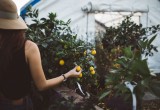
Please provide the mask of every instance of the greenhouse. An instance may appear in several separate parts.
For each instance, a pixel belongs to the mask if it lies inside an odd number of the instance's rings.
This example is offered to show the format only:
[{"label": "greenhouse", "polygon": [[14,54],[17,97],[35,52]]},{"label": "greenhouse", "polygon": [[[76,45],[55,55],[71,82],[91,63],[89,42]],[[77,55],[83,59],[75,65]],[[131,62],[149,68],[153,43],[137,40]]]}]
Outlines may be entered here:
[{"label": "greenhouse", "polygon": [[[36,75],[32,75],[33,81],[31,83],[31,91],[29,95],[31,98],[33,104],[34,110],[112,110],[160,110],[160,0],[82,0],[28,0],[21,2],[17,0],[13,0],[18,7],[20,15],[26,23],[28,28],[25,33],[26,35],[26,39],[36,44],[39,50],[41,60],[42,68],[44,72],[44,76],[50,85],[46,90],[39,90],[36,84],[44,81],[39,78],[39,82],[34,81],[34,79],[38,79],[38,72]],[[77,78],[73,75],[69,76],[69,72],[74,73],[72,69],[73,67],[78,74]],[[57,78],[59,78],[55,84],[50,83]],[[3,17],[0,9],[0,18]],[[33,62],[33,68],[37,64]],[[0,43],[0,50],[1,48],[1,41]],[[32,66],[30,70],[32,73]],[[1,39],[1,33],[0,35],[0,41]]]}]

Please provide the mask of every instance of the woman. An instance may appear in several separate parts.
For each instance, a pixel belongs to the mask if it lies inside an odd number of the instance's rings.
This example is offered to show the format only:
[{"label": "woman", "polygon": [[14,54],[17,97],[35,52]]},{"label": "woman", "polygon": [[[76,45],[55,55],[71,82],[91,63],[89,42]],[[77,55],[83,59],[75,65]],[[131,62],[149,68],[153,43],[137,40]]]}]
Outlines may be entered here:
[{"label": "woman", "polygon": [[81,72],[82,71],[76,72],[76,67],[68,72],[58,77],[52,79],[46,80],[42,67],[41,62],[41,58],[39,50],[36,44],[33,42],[25,39],[25,31],[27,27],[24,21],[18,16],[17,12],[17,8],[15,4],[12,0],[0,0],[0,110],[32,110],[32,104],[28,95],[30,93],[31,87],[31,83],[32,79],[33,81],[38,89],[38,90],[42,91],[51,88],[67,79],[69,77],[78,77]]}]

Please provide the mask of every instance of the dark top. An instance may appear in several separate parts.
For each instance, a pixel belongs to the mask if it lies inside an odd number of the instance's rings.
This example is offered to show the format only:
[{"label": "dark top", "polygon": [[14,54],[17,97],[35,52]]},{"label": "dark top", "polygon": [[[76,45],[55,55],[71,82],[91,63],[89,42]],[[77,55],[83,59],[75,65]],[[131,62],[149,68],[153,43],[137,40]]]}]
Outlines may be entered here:
[{"label": "dark top", "polygon": [[[5,72],[1,78],[0,83],[0,91],[5,97],[9,99],[13,99],[13,100],[21,98],[29,94],[29,93],[31,89],[31,75],[30,73],[28,64],[26,63],[25,54],[25,46],[23,46],[22,48],[13,55],[13,60],[10,64],[6,72]],[[25,45],[25,43],[23,44]]]}]

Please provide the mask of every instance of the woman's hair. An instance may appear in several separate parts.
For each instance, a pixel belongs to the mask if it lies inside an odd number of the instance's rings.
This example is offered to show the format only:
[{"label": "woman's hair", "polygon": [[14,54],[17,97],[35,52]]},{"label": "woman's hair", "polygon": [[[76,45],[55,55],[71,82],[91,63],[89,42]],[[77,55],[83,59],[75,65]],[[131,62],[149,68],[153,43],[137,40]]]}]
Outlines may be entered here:
[{"label": "woman's hair", "polygon": [[25,30],[10,30],[0,29],[0,77],[2,72],[3,74],[4,70],[5,72],[6,70],[9,65],[9,64],[12,60],[12,58],[13,54],[17,52],[20,48],[22,48],[25,41]]}]

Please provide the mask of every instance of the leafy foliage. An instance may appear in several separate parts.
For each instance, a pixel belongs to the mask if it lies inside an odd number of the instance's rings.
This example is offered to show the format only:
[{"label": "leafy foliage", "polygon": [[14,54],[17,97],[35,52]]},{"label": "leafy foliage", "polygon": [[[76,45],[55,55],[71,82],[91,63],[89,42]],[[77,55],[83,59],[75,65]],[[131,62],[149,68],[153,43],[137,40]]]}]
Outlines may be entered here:
[{"label": "leafy foliage", "polygon": [[[32,23],[28,25],[29,29],[28,29],[26,34],[27,38],[34,42],[38,45],[41,55],[42,63],[44,72],[47,78],[47,79],[55,77],[65,73],[77,65],[79,65],[82,69],[82,76],[78,78],[68,80],[64,83],[63,84],[72,89],[77,89],[76,81],[77,82],[78,82],[82,85],[83,93],[87,91],[90,95],[95,96],[98,91],[97,84],[98,86],[98,75],[96,71],[95,59],[96,51],[94,45],[90,43],[77,38],[77,37],[76,33],[72,32],[71,28],[69,26],[71,19],[66,22],[65,22],[56,18],[56,14],[50,12],[47,18],[39,18],[38,15],[39,13],[37,9],[33,10],[31,9],[33,8],[28,8],[28,12],[26,14],[27,17],[31,19]],[[53,102],[48,102],[48,98],[52,96],[54,94],[50,93],[49,94],[43,93],[37,93],[34,90],[33,95],[33,99],[37,109],[40,109],[47,108],[46,106],[50,106],[49,110],[50,109],[58,109],[63,108],[71,110],[71,109],[75,109],[86,110],[84,109],[92,110],[94,109],[93,104],[94,100],[89,101],[87,100],[83,103],[79,104],[75,104],[70,101],[63,100],[59,99],[58,103],[53,104]],[[94,67],[92,71],[91,72],[90,67]],[[38,98],[38,99],[34,96],[37,96],[41,98]],[[44,104],[45,102],[49,103],[45,105]],[[85,104],[90,104],[90,106],[89,106]],[[41,102],[41,106],[39,106],[40,104]],[[91,99],[92,97],[88,98]],[[45,98],[48,97],[47,99]]]},{"label": "leafy foliage", "polygon": [[[32,12],[31,8],[27,13],[27,17],[30,17],[33,22],[33,23],[28,25],[29,29],[28,28],[27,35],[28,39],[29,39],[37,43],[38,47],[39,47],[42,58],[42,62],[44,70],[47,75],[47,76],[51,76],[51,77],[63,74],[67,72],[75,66],[75,64],[80,65],[83,70],[83,75],[90,76],[88,73],[89,67],[91,66],[95,67],[94,61],[94,57],[91,53],[91,50],[94,49],[94,46],[88,42],[83,41],[77,38],[77,35],[73,32],[69,26],[69,25],[71,21],[69,20],[65,22],[56,18],[56,14],[50,12],[48,18],[42,18],[38,19],[38,10],[33,10]],[[60,59],[64,61],[64,65],[59,64]],[[85,54],[83,53],[86,52]]]},{"label": "leafy foliage", "polygon": [[[35,42],[38,46],[39,47],[42,59],[43,68],[46,75],[49,78],[53,77],[58,76],[67,72],[78,64],[83,70],[82,74],[82,78],[75,79],[78,81],[87,88],[87,84],[94,85],[95,85],[95,80],[97,76],[96,74],[91,74],[89,69],[92,65],[96,71],[96,67],[94,61],[94,55],[92,54],[92,50],[94,50],[94,46],[91,43],[83,41],[77,38],[77,35],[73,32],[69,26],[71,19],[66,22],[65,22],[56,18],[56,14],[52,13],[49,13],[48,18],[38,18],[38,14],[39,14],[38,10],[33,10],[29,8],[27,13],[26,16],[32,19],[32,23],[28,25],[29,28],[26,36],[31,40]],[[67,82],[69,87],[74,87],[75,83],[75,81],[76,80],[71,80]]]},{"label": "leafy foliage", "polygon": [[[131,98],[131,94],[129,90],[129,88],[128,90],[123,82],[128,81],[132,83],[136,82],[137,84],[136,88],[134,92],[136,93],[139,104],[144,95],[145,91],[149,91],[153,93],[158,96],[160,96],[159,92],[160,93],[159,88],[157,85],[159,82],[156,77],[152,76],[148,67],[147,63],[147,59],[142,59],[142,55],[146,56],[151,56],[153,55],[153,51],[157,51],[157,49],[152,43],[153,41],[156,37],[156,35],[149,39],[148,38],[151,34],[155,34],[155,33],[160,30],[159,25],[150,27],[148,28],[142,28],[142,24],[138,25],[131,21],[130,22],[130,17],[128,17],[117,27],[109,27],[106,29],[106,33],[104,37],[101,39],[97,40],[97,42],[102,42],[101,46],[100,47],[98,43],[96,47],[99,52],[96,53],[98,58],[101,54],[103,58],[107,60],[105,61],[97,61],[96,63],[97,67],[97,71],[101,76],[99,77],[103,77],[105,71],[105,80],[103,86],[104,84],[103,92],[100,97],[101,101],[104,97],[108,97],[125,96],[124,99],[129,100],[131,100],[127,98]],[[154,85],[153,82],[157,82]],[[100,68],[102,66],[105,68]],[[102,69],[100,71],[98,68]]]}]

